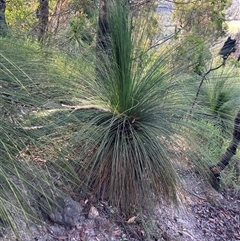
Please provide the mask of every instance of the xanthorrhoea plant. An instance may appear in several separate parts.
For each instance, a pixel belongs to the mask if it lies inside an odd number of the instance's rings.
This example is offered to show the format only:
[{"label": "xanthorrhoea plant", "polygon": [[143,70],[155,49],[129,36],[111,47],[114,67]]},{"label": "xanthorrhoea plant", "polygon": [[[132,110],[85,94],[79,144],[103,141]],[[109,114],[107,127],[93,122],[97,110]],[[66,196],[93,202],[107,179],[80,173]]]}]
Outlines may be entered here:
[{"label": "xanthorrhoea plant", "polygon": [[206,114],[205,118],[209,121],[215,126],[223,133],[231,133],[232,128],[235,115],[238,108],[239,103],[240,99],[239,94],[239,82],[236,71],[228,71],[222,70],[224,71],[218,71],[209,75],[205,84],[200,92],[200,97],[198,105],[202,107],[202,108],[206,108]]},{"label": "xanthorrhoea plant", "polygon": [[[107,10],[110,33],[108,37],[109,48],[107,53],[102,51],[101,61],[96,61],[98,75],[91,79],[87,78],[86,99],[90,103],[89,108],[95,108],[95,113],[79,108],[78,112],[92,113],[91,117],[77,134],[69,146],[80,155],[75,163],[81,180],[96,194],[99,199],[107,199],[111,204],[120,207],[124,212],[129,212],[132,206],[136,205],[141,207],[148,206],[148,202],[154,200],[159,197],[176,199],[177,176],[170,156],[171,148],[177,138],[176,134],[181,132],[181,123],[188,107],[184,99],[177,93],[179,81],[177,81],[175,69],[171,69],[170,60],[171,53],[167,51],[163,52],[149,51],[143,55],[137,51],[145,46],[139,46],[139,39],[136,45],[134,40],[136,36],[145,36],[141,33],[137,34],[127,3],[115,1],[109,1]],[[181,75],[181,67],[178,71]]]},{"label": "xanthorrhoea plant", "polygon": [[[37,148],[34,144],[34,136],[43,136],[46,131],[23,127],[32,123],[31,113],[41,108],[48,100],[48,96],[53,96],[55,91],[59,90],[52,82],[57,75],[54,69],[49,79],[47,67],[43,61],[38,61],[44,56],[44,50],[36,49],[36,46],[26,46],[24,42],[13,40],[9,38],[0,39],[1,50],[0,55],[0,154],[0,226],[9,227],[13,229],[18,239],[26,240],[25,237],[29,235],[27,225],[31,223],[33,219],[39,221],[37,208],[41,206],[37,197],[43,196],[48,200],[49,206],[45,205],[44,208],[49,211],[54,202],[53,199],[54,194],[48,191],[54,186],[50,180],[51,178],[47,168],[43,168],[37,164],[32,162],[32,158]],[[33,152],[29,153],[31,155],[24,155],[26,145],[31,145]],[[43,116],[39,122],[31,125],[37,125],[45,123]],[[60,84],[61,79],[58,74],[57,84]],[[23,228],[23,222],[26,228]],[[8,237],[11,234],[7,233]],[[50,58],[47,59],[51,62]]]},{"label": "xanthorrhoea plant", "polygon": [[[205,143],[212,151],[216,155],[218,163],[216,165],[216,160],[212,163],[213,165],[211,169],[217,178],[220,174],[220,173],[229,163],[233,155],[236,155],[236,149],[239,141],[237,137],[234,139],[238,132],[238,128],[237,124],[239,120],[239,115],[235,116],[238,111],[239,114],[239,107],[240,101],[239,92],[240,90],[239,85],[238,70],[236,69],[225,67],[224,69],[213,72],[208,76],[205,83],[200,90],[198,104],[195,110],[195,115],[197,118],[201,118],[202,122],[211,127],[212,130],[209,133]],[[231,143],[227,149],[226,154],[221,157],[224,147],[226,147],[227,143]],[[200,109],[202,113],[198,117],[198,112]],[[201,110],[204,109],[204,112]]]}]

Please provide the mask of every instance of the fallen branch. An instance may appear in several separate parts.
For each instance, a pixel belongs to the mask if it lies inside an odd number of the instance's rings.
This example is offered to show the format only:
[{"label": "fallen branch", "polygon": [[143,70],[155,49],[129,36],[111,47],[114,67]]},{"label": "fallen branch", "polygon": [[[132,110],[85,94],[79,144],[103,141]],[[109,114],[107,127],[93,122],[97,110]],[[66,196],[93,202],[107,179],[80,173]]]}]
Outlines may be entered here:
[{"label": "fallen branch", "polygon": [[208,200],[204,197],[202,197],[192,191],[188,190],[184,188],[185,192],[186,191],[190,194],[198,198],[199,199],[206,201]]},{"label": "fallen branch", "polygon": [[105,112],[110,112],[110,110],[106,108],[101,107],[96,105],[92,105],[76,106],[72,106],[63,104],[60,106],[67,108],[75,110],[82,110],[93,109]]},{"label": "fallen branch", "polygon": [[[65,108],[70,109],[74,111],[81,110],[85,110],[92,109],[104,112],[110,112],[110,110],[106,108],[101,107],[96,105],[90,105],[78,106],[74,106],[62,104],[61,106]],[[47,126],[31,126],[29,127],[23,127],[17,128],[24,130],[32,130],[41,129]],[[58,111],[62,111],[65,109],[53,109],[49,110],[46,111],[50,112]]]}]

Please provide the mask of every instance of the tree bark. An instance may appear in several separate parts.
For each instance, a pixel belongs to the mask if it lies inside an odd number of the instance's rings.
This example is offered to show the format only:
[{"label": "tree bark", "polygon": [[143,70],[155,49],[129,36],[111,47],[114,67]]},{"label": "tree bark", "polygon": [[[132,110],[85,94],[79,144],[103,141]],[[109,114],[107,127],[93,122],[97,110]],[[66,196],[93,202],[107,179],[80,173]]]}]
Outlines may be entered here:
[{"label": "tree bark", "polygon": [[44,42],[45,38],[46,40],[46,35],[49,18],[49,0],[39,0],[39,6],[37,10],[37,18],[39,19],[39,23],[38,28],[39,28],[38,39],[39,42]]},{"label": "tree bark", "polygon": [[222,157],[220,161],[214,166],[210,167],[210,169],[213,174],[215,178],[219,178],[220,176],[221,171],[225,169],[226,166],[230,163],[231,159],[234,155],[236,155],[238,144],[239,146],[240,138],[240,110],[239,110],[235,119],[234,124],[234,128],[233,133],[232,140],[229,145],[225,153]]},{"label": "tree bark", "polygon": [[96,43],[97,51],[108,53],[109,44],[108,40],[109,34],[109,27],[107,19],[107,0],[100,0],[99,7],[99,11],[98,26],[97,39]]},{"label": "tree bark", "polygon": [[59,30],[59,26],[63,27],[67,27],[68,23],[69,23],[69,19],[71,16],[71,14],[73,11],[69,6],[71,2],[70,0],[57,0],[55,7],[48,24],[48,31],[50,31],[53,36],[56,36]]},{"label": "tree bark", "polygon": [[2,36],[6,35],[7,29],[7,24],[5,18],[6,1],[7,0],[0,0],[0,36]]},{"label": "tree bark", "polygon": [[107,18],[107,1],[109,0],[100,0],[99,7],[98,28],[97,32],[96,45],[96,69],[95,67],[96,73],[96,78],[97,80],[104,79],[104,76],[102,72],[102,68],[104,68],[109,65],[110,49],[110,33],[109,26]]}]

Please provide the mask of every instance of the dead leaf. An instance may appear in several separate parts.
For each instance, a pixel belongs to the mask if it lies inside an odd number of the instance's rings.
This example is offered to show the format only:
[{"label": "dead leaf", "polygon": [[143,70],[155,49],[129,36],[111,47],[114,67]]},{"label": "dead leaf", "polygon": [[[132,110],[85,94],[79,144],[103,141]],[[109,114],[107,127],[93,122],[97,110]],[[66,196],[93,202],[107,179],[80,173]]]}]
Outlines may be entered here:
[{"label": "dead leaf", "polygon": [[112,232],[112,235],[115,236],[121,236],[122,233],[120,229],[119,228],[115,228]]},{"label": "dead leaf", "polygon": [[128,219],[127,223],[130,224],[134,223],[136,218],[140,215],[135,215],[137,216],[134,216]]},{"label": "dead leaf", "polygon": [[67,236],[53,236],[54,238],[60,240],[64,240],[68,238]]}]

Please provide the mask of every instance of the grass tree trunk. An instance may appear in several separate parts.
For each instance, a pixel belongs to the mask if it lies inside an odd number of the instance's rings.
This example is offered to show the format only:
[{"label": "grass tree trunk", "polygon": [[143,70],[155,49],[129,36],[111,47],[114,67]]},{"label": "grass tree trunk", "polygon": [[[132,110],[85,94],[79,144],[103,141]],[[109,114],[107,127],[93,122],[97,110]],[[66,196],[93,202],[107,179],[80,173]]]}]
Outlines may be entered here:
[{"label": "grass tree trunk", "polygon": [[7,0],[0,0],[0,37],[1,35],[4,36],[6,34],[7,30],[7,26],[5,18],[6,1]]},{"label": "grass tree trunk", "polygon": [[239,110],[235,119],[234,124],[234,128],[233,133],[232,140],[229,145],[226,151],[219,162],[218,161],[217,165],[211,167],[210,169],[212,172],[215,178],[219,178],[220,176],[221,171],[225,169],[226,166],[230,163],[231,159],[234,155],[236,155],[238,145],[240,141],[240,110]]},{"label": "grass tree trunk", "polygon": [[39,27],[38,40],[39,42],[43,42],[45,40],[46,36],[47,28],[49,19],[49,0],[39,0],[39,6],[37,10],[37,17],[39,20]]}]

